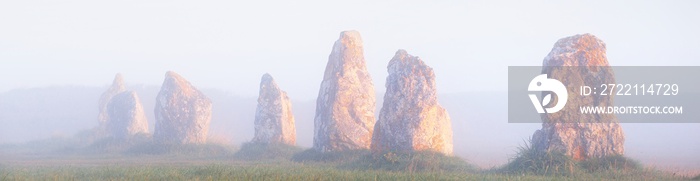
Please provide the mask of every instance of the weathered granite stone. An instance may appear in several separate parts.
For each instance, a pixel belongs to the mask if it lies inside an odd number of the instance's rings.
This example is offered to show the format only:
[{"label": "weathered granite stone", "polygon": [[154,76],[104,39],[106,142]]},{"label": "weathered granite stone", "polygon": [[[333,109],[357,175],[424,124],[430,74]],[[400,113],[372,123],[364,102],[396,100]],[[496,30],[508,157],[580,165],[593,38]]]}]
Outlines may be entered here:
[{"label": "weathered granite stone", "polygon": [[260,84],[258,103],[255,116],[255,135],[252,142],[267,143],[278,143],[292,145],[296,145],[296,137],[295,120],[292,111],[291,101],[289,99],[286,92],[282,91],[271,76],[268,74],[264,74]]},{"label": "weathered granite stone", "polygon": [[144,134],[148,133],[148,122],[143,109],[140,99],[134,91],[127,91],[116,95],[112,98],[107,107],[107,111],[109,118],[106,128],[110,136],[111,137],[122,140],[127,139],[132,136],[138,134]]},{"label": "weathered granite stone", "polygon": [[332,151],[341,151],[361,149],[369,149],[375,121],[375,95],[373,83],[367,70],[363,52],[363,44],[359,33],[355,31],[343,31],[334,45],[328,61],[323,80],[320,87],[316,110],[313,148],[319,151],[327,152]]},{"label": "weathered granite stone", "polygon": [[386,80],[386,92],[384,98],[384,103],[374,130],[373,140],[371,148],[373,152],[392,151],[400,152],[429,151],[452,155],[453,151],[453,133],[450,118],[446,110],[440,106],[437,100],[437,93],[433,69],[425,64],[419,57],[410,55],[404,50],[398,50],[387,67],[389,74]]},{"label": "weathered granite stone", "polygon": [[211,119],[212,101],[194,87],[186,80],[174,72],[167,72],[161,89],[156,99],[155,114],[156,120],[155,129],[153,137],[155,141],[162,143],[189,144],[199,144],[206,143],[207,135]]},{"label": "weathered granite stone", "polygon": [[123,78],[121,74],[116,74],[112,84],[101,96],[98,103],[98,110],[99,108],[98,117],[98,128],[102,133],[106,132],[106,126],[109,120],[109,116],[107,110],[107,106],[111,99],[116,95],[125,91],[126,90]]},{"label": "weathered granite stone", "polygon": [[[589,96],[579,99],[573,99],[569,97],[565,108],[555,113],[543,114],[542,118],[543,122],[542,129],[536,131],[532,138],[533,148],[545,152],[555,151],[564,153],[576,160],[613,155],[620,155],[624,153],[624,134],[615,114],[580,114],[579,105],[598,106],[613,106],[613,95],[610,96]],[[598,85],[602,83],[615,83],[615,77],[606,57],[606,45],[600,40],[591,34],[583,34],[560,39],[543,62],[542,74],[548,74],[550,78],[560,80],[567,88],[569,95],[576,95],[577,85]],[[579,67],[573,70],[571,66]]]}]

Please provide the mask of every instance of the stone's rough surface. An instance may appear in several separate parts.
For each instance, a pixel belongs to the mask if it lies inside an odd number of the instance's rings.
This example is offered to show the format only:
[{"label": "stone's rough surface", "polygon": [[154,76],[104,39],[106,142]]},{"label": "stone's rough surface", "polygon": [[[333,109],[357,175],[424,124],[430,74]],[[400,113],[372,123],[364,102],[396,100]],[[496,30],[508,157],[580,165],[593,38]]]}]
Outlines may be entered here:
[{"label": "stone's rough surface", "polygon": [[264,74],[260,84],[258,103],[255,116],[255,135],[252,142],[269,143],[279,143],[291,145],[296,145],[296,137],[295,120],[292,111],[291,103],[286,93],[280,89],[270,74]]},{"label": "stone's rough surface", "polygon": [[367,70],[364,58],[362,41],[359,33],[355,31],[343,31],[334,45],[328,61],[323,80],[321,84],[317,100],[316,113],[314,121],[314,139],[313,148],[322,152],[364,149],[369,149],[375,121],[375,90],[370,76]]},{"label": "stone's rough surface", "polygon": [[[569,97],[565,108],[555,113],[543,114],[542,118],[543,122],[542,129],[536,131],[532,138],[533,149],[549,152],[554,151],[565,153],[577,160],[614,155],[620,155],[624,153],[624,134],[614,114],[579,114],[579,105],[608,106],[613,106],[613,96],[588,96],[582,99],[573,99]],[[542,73],[554,79],[560,80],[567,87],[568,95],[578,95],[576,85],[598,85],[602,83],[615,83],[614,75],[606,57],[606,46],[602,41],[590,34],[583,34],[560,39],[544,60]],[[578,66],[578,69],[572,69],[568,66]]]},{"label": "stone's rough surface", "polygon": [[109,120],[109,116],[107,110],[107,106],[111,99],[116,95],[125,91],[126,91],[125,85],[121,74],[116,74],[112,84],[101,96],[98,103],[99,109],[98,118],[98,122],[99,128],[101,131],[105,131],[106,127],[107,124]]},{"label": "stone's rough surface", "polygon": [[117,139],[127,139],[131,136],[141,133],[148,133],[148,122],[139,98],[135,92],[131,91],[128,91],[115,95],[107,105],[107,111],[109,118],[109,120],[106,125],[106,129],[110,136]]},{"label": "stone's rough surface", "polygon": [[210,123],[212,103],[210,99],[194,87],[186,80],[175,72],[167,72],[161,89],[156,99],[155,114],[156,120],[154,133],[153,137],[155,141],[162,143],[189,144],[193,143],[198,144],[205,143]]},{"label": "stone's rough surface", "polygon": [[418,57],[407,54],[405,50],[399,50],[392,59],[387,67],[389,75],[386,80],[386,92],[384,98],[384,103],[374,130],[373,140],[371,147],[373,152],[392,151],[404,152],[417,151],[430,151],[442,153],[448,155],[453,155],[453,133],[450,118],[446,110],[440,106],[437,100],[437,93],[433,69],[428,66]]}]

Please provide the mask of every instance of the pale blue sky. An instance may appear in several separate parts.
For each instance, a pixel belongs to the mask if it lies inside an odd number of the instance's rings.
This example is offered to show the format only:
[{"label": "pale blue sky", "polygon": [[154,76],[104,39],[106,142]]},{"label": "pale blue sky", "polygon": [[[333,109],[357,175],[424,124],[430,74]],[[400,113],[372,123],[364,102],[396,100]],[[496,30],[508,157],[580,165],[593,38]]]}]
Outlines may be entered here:
[{"label": "pale blue sky", "polygon": [[700,65],[700,14],[698,1],[408,1],[232,1],[135,0],[111,1],[78,0],[66,1],[41,0],[24,0],[20,1],[0,1],[0,92],[18,88],[70,85],[104,86],[110,83],[115,73],[122,72],[128,84],[160,85],[166,70],[175,70],[200,88],[215,88],[246,96],[256,96],[260,77],[266,72],[270,72],[293,99],[315,99],[331,47],[341,31],[352,29],[360,31],[364,39],[367,64],[378,92],[383,92],[386,75],[386,65],[397,49],[405,49],[411,54],[422,57],[436,71],[439,93],[447,93],[480,90],[506,90],[507,65],[541,65],[541,61],[559,38],[581,33],[592,33],[607,43],[609,59],[612,65]]}]

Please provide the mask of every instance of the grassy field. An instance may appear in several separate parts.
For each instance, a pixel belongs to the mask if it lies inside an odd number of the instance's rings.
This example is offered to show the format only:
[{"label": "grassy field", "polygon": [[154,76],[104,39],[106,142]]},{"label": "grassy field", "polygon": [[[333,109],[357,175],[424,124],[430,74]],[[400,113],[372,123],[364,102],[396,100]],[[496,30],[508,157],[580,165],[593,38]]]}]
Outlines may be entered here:
[{"label": "grassy field", "polygon": [[86,157],[17,159],[5,160],[0,167],[0,180],[393,180],[678,180],[687,178],[671,176],[661,172],[649,170],[615,171],[605,171],[590,173],[580,173],[568,175],[544,175],[533,173],[513,174],[501,173],[492,170],[460,171],[394,171],[379,169],[375,170],[358,168],[354,169],[341,168],[338,163],[303,163],[287,161],[243,161],[222,159],[157,156],[147,157]]},{"label": "grassy field", "polygon": [[[107,143],[100,141],[78,149],[61,146],[60,140],[22,145],[0,145],[0,181],[9,180],[691,180],[691,177],[678,176],[644,167],[633,161],[620,156],[581,162],[575,162],[562,155],[550,154],[533,154],[525,146],[510,163],[499,168],[481,169],[471,165],[459,158],[424,152],[416,153],[370,153],[366,151],[357,151],[338,153],[321,153],[289,146],[279,145],[245,144],[238,148],[231,146],[213,144],[180,146],[172,145],[157,145],[147,141],[125,144]],[[43,151],[35,151],[42,147]]]}]

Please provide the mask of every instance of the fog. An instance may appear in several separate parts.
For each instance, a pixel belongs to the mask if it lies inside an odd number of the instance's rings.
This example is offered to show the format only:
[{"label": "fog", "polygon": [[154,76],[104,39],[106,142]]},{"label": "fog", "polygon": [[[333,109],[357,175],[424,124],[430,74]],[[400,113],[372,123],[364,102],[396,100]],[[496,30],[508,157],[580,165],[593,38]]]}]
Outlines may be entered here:
[{"label": "fog", "polygon": [[[19,89],[0,94],[0,125],[0,143],[19,143],[50,138],[69,137],[77,133],[97,126],[97,100],[106,87],[55,86],[42,88]],[[503,97],[506,92],[470,92],[439,95],[441,104],[448,110],[452,119],[454,135],[455,154],[479,166],[486,168],[499,166],[506,163],[516,152],[518,146],[523,146],[533,132],[541,127],[539,123],[507,123],[507,113],[502,108],[507,107],[507,98]],[[674,171],[689,171],[696,172],[700,167],[700,159],[697,154],[700,149],[699,141],[693,138],[699,137],[698,124],[622,123],[626,138],[626,154],[631,157],[651,166]],[[254,134],[253,124],[257,97],[243,97],[212,89],[202,91],[213,100],[213,114],[209,136],[209,141],[238,145],[251,140]],[[315,109],[315,100],[293,100],[293,110],[296,120],[298,146],[307,148],[311,147],[313,138],[313,120]],[[153,132],[155,119],[154,114],[155,97],[159,90],[159,86],[148,86],[132,85],[127,88],[136,91],[142,100],[148,118],[150,132]],[[383,93],[377,93],[378,102],[382,102]]]},{"label": "fog", "polygon": [[[212,99],[214,105],[209,139],[238,144],[248,141],[253,137],[253,121],[260,77],[269,72],[293,101],[293,109],[296,119],[298,146],[311,147],[315,101],[331,47],[341,31],[353,29],[362,34],[368,68],[377,92],[377,109],[381,108],[388,62],[397,49],[405,49],[411,54],[419,56],[436,71],[440,103],[446,108],[452,118],[455,154],[485,168],[504,164],[541,124],[507,123],[507,66],[522,65],[539,65],[558,39],[575,34],[592,33],[607,43],[607,58],[611,65],[660,66],[698,66],[700,57],[700,11],[700,1],[674,2],[650,1],[635,2],[575,1],[564,2],[470,1],[421,2],[417,1],[253,1],[249,2],[213,1],[96,1],[81,0],[60,1],[0,1],[0,145],[72,135],[97,126],[97,101],[116,73],[122,73],[129,89],[137,91],[143,103],[152,131],[155,120],[153,114],[155,98],[166,71],[171,70],[179,73]],[[626,155],[652,166],[674,170],[700,170],[700,124],[638,124],[624,123]]]}]

